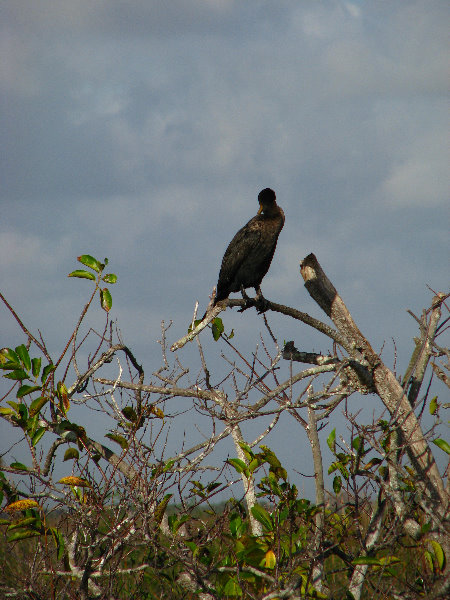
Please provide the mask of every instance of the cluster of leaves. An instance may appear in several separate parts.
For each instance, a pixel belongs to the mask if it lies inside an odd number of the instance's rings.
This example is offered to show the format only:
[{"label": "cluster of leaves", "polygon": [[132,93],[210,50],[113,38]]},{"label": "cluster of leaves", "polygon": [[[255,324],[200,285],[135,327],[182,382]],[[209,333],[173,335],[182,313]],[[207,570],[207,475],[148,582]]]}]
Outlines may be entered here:
[{"label": "cluster of leaves", "polygon": [[[320,507],[301,497],[295,485],[290,483],[284,468],[272,450],[262,445],[258,453],[245,444],[241,444],[247,461],[234,458],[227,461],[239,473],[251,478],[263,469],[264,473],[258,484],[258,503],[251,508],[251,516],[262,525],[262,535],[253,535],[249,515],[240,501],[233,498],[223,512],[221,521],[214,512],[206,511],[200,520],[185,512],[169,516],[170,528],[174,535],[184,526],[184,543],[196,561],[207,570],[213,593],[222,598],[249,597],[262,597],[277,585],[297,580],[296,589],[304,598],[348,598],[348,579],[357,565],[366,565],[369,570],[367,585],[372,588],[372,597],[385,598],[392,587],[414,591],[418,597],[426,596],[426,590],[442,574],[445,564],[445,556],[441,545],[427,536],[428,526],[424,526],[422,539],[418,543],[403,535],[392,537],[392,546],[382,546],[368,555],[362,552],[359,540],[370,525],[367,513],[356,513],[354,501],[336,498],[337,505],[331,503],[329,507]],[[324,576],[328,592],[317,590],[313,580],[313,566],[322,562],[325,566]],[[194,492],[203,500],[211,490],[198,484]],[[324,515],[323,530],[317,531],[315,518],[322,510]],[[392,516],[389,512],[384,520],[383,526],[387,532],[393,528]],[[208,514],[212,522],[221,524],[221,529],[214,538],[212,526],[208,527]],[[315,542],[319,534],[320,544],[316,552]],[[182,572],[181,564],[176,564],[176,572]],[[366,500],[369,514],[372,502]]]},{"label": "cluster of leaves", "polygon": [[304,595],[317,598],[326,597],[314,588],[311,578],[313,561],[310,552],[311,542],[314,537],[314,516],[320,509],[308,500],[299,497],[296,486],[289,483],[286,471],[273,451],[266,446],[260,445],[261,452],[254,452],[247,444],[240,444],[246,458],[246,463],[240,459],[229,459],[229,463],[239,472],[251,478],[259,469],[266,469],[266,474],[259,480],[257,497],[261,500],[251,508],[251,515],[262,525],[263,535],[258,536],[250,534],[249,523],[241,506],[239,512],[231,513],[229,537],[233,542],[232,552],[224,561],[224,566],[232,567],[236,574],[227,577],[222,591],[225,595],[239,596],[246,592],[257,596],[265,591],[276,581],[289,581],[294,574],[299,579],[298,590]]},{"label": "cluster of leaves", "polygon": [[[70,403],[68,391],[63,381],[55,381],[55,372],[62,357],[55,363],[50,360],[44,367],[42,356],[30,357],[29,346],[22,344],[14,348],[1,348],[0,353],[0,369],[4,372],[3,377],[15,384],[15,400],[6,400],[8,406],[0,406],[0,415],[9,419],[14,426],[21,428],[33,454],[35,448],[47,432],[51,432],[66,442],[77,442],[80,450],[84,448],[84,442],[86,435],[84,428],[67,420]],[[56,528],[50,528],[45,525],[45,516],[40,505],[34,500],[26,498],[20,500],[17,492],[13,490],[4,475],[0,472],[0,503],[6,494],[9,503],[2,509],[13,514],[21,511],[22,517],[13,521],[1,520],[2,525],[7,525],[8,542],[39,536],[52,535],[58,548],[58,557],[64,546],[62,535]],[[89,255],[81,255],[77,260],[98,274],[97,278],[93,273],[82,270],[73,271],[69,276],[82,278],[96,281],[96,290],[99,286],[99,280],[112,285],[118,280],[115,274],[101,275],[108,262],[107,258],[103,263]],[[61,484],[70,485],[75,495],[81,496],[84,479],[67,477],[60,480]],[[102,288],[100,292],[101,307],[108,312],[112,304],[111,294],[107,288]],[[15,460],[9,466],[10,471],[20,473],[32,472],[33,468]],[[79,459],[78,449],[70,447],[65,451],[64,460]],[[47,405],[51,405],[51,415],[45,414]]]},{"label": "cluster of leaves", "polygon": [[[401,472],[397,474],[406,506],[410,507],[410,514],[414,514],[422,522],[421,537],[418,542],[401,535],[391,547],[387,547],[375,553],[356,556],[347,555],[347,564],[356,565],[369,565],[374,574],[380,573],[385,580],[392,579],[397,582],[405,580],[405,576],[414,573],[413,583],[404,581],[406,587],[415,587],[417,595],[425,593],[426,584],[431,585],[443,572],[445,564],[445,553],[440,543],[427,536],[431,526],[431,520],[419,517],[421,512],[416,502],[417,488],[417,476],[407,465],[403,476]],[[352,479],[354,487],[358,487],[357,480],[361,477],[361,484],[370,480],[382,481],[388,478],[388,469],[383,460],[376,456],[367,456],[373,453],[372,445],[366,444],[363,436],[352,437],[350,448],[346,452],[336,443],[336,429],[333,429],[327,439],[327,444],[335,458],[328,470],[329,474],[337,472],[333,480],[333,488],[337,499]],[[329,522],[332,526],[331,535],[337,547],[342,549],[347,543],[349,533],[360,536],[355,526],[357,515],[354,502],[349,501],[343,515],[336,511],[329,513]],[[387,421],[379,420],[378,425],[381,431],[380,444],[386,454],[390,451],[391,437],[397,435]],[[411,552],[404,549],[408,546],[415,549],[415,558],[419,558],[419,563],[415,565],[415,572],[412,567]],[[440,448],[449,454],[446,440],[438,439],[433,442]],[[343,555],[340,551],[338,556],[341,560]],[[391,526],[395,528],[395,521]],[[388,523],[389,516],[385,519]]]},{"label": "cluster of leaves", "polygon": [[[6,372],[3,377],[19,383],[16,396],[17,401],[8,400],[9,408],[0,406],[0,415],[9,416],[17,426],[21,427],[33,447],[39,442],[45,433],[46,427],[40,420],[40,412],[50,399],[51,395],[48,390],[48,380],[56,368],[52,363],[48,364],[41,370],[42,362],[41,358],[31,358],[26,345],[20,345],[14,349],[8,348],[0,349],[0,369]],[[67,389],[59,382],[58,389],[58,398],[61,409],[65,411],[67,406]],[[14,463],[10,467],[18,469],[27,470],[25,466],[19,463]],[[39,393],[28,406],[26,398],[37,392]]]},{"label": "cluster of leaves", "polygon": [[[99,291],[101,307],[108,313],[112,306],[112,297],[108,287],[100,288],[100,281],[109,284],[115,284],[117,281],[117,276],[111,273],[103,275],[103,272],[108,263],[108,259],[106,257],[103,263],[90,255],[80,255],[77,259],[80,263],[89,268],[94,272],[83,270],[74,270],[67,276],[96,281]],[[93,274],[97,272],[97,276]]]},{"label": "cluster of leaves", "polygon": [[[9,417],[13,423],[22,428],[32,447],[36,446],[49,428],[49,424],[41,416],[41,412],[50,400],[58,421],[58,433],[62,433],[72,431],[76,437],[83,436],[83,430],[74,425],[63,421],[70,407],[70,403],[67,388],[61,380],[54,384],[54,372],[62,357],[56,363],[50,362],[42,368],[42,357],[30,357],[29,350],[26,345],[22,344],[14,349],[10,348],[4,348],[0,350],[0,369],[6,372],[2,377],[20,383],[16,393],[16,401],[7,400],[8,407],[0,407],[0,414]],[[110,284],[116,283],[118,277],[113,274],[102,274],[109,261],[106,257],[103,263],[89,255],[81,255],[77,260],[97,273],[97,278],[92,272],[84,270],[76,270],[70,273],[68,277],[76,277],[96,281],[96,289],[100,287],[100,281]],[[110,291],[106,287],[99,290],[101,306],[107,312],[111,309],[112,299]],[[15,463],[10,467],[22,470],[28,470],[25,466],[19,463]],[[31,402],[27,405],[27,399],[31,397]]]},{"label": "cluster of leaves", "polygon": [[[57,559],[61,560],[64,550],[64,539],[62,533],[55,527],[49,527],[46,523],[46,516],[37,502],[32,499],[22,499],[10,503],[3,510],[12,515],[18,515],[12,521],[9,519],[0,519],[0,525],[6,525],[7,543],[11,543],[17,541],[39,536],[52,537],[55,543]],[[3,472],[1,474],[3,481],[1,495],[3,496],[4,488],[8,486],[4,478]]]}]

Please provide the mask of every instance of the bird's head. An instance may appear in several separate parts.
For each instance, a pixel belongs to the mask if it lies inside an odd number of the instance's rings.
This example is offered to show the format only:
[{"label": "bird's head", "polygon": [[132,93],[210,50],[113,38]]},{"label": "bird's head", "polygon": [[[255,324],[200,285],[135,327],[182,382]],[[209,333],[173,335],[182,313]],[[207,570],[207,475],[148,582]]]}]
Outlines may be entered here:
[{"label": "bird's head", "polygon": [[274,191],[269,188],[265,188],[260,192],[258,196],[258,200],[260,207],[257,214],[265,214],[270,213],[272,209],[276,206],[276,196]]}]

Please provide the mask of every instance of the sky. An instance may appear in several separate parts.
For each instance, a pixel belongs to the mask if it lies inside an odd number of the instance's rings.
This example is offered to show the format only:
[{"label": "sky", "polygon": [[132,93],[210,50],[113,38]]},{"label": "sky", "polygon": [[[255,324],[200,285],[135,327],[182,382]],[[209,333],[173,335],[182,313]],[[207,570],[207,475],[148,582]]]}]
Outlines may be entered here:
[{"label": "sky", "polygon": [[[60,354],[90,294],[90,282],[66,278],[81,253],[109,259],[109,270],[117,274],[111,314],[124,338],[149,374],[160,366],[160,323],[174,321],[168,335],[170,344],[185,333],[197,299],[203,312],[217,276],[223,251],[236,231],[256,213],[258,191],[272,186],[287,217],[275,257],[262,286],[265,297],[327,320],[305,291],[297,266],[312,251],[345,301],[360,328],[389,365],[404,373],[417,329],[406,308],[418,314],[431,303],[432,291],[446,291],[448,284],[449,169],[448,124],[448,44],[449,4],[445,1],[322,1],[124,0],[5,0],[0,6],[0,181],[0,255],[1,291],[30,329],[41,332],[52,354]],[[278,340],[294,339],[299,350],[328,351],[328,340],[278,315],[268,315]],[[235,343],[250,353],[258,342],[263,320],[251,310],[241,315],[229,311],[223,316],[226,328],[236,330]],[[0,306],[1,346],[14,346],[24,341],[8,311]],[[276,436],[272,443],[293,466],[305,449],[295,445],[288,451]],[[96,304],[87,316],[87,325],[102,330],[103,313]],[[211,363],[218,366],[222,349],[203,334]],[[198,366],[195,349],[191,345],[178,352],[181,360]],[[195,414],[187,413],[186,424],[194,424]]]}]

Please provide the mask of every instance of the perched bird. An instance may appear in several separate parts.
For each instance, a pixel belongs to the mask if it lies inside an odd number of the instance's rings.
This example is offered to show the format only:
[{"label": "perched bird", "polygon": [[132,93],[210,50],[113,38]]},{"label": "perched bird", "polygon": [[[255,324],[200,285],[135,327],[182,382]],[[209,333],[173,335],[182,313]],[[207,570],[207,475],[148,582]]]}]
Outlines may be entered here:
[{"label": "perched bird", "polygon": [[260,285],[270,266],[276,247],[279,234],[283,227],[285,219],[283,210],[277,205],[275,192],[271,188],[266,188],[259,193],[258,200],[260,207],[257,214],[243,227],[238,231],[230,243],[223,257],[217,285],[217,292],[214,301],[214,306],[221,300],[228,298],[230,293],[241,291],[245,297],[244,288],[254,287],[257,294],[257,299],[264,300],[261,292]]}]

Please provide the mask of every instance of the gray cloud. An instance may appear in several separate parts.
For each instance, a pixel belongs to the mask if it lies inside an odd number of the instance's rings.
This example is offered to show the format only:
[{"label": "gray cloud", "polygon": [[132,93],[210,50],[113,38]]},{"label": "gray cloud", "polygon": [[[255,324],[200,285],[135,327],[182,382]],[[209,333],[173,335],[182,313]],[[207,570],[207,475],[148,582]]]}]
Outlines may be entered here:
[{"label": "gray cloud", "polygon": [[[110,257],[111,267],[120,277],[112,298],[125,337],[154,370],[158,355],[159,321],[174,319],[173,336],[184,333],[196,298],[203,308],[216,279],[222,253],[235,231],[255,213],[257,192],[268,185],[274,188],[287,216],[274,263],[262,287],[268,297],[317,312],[302,288],[297,264],[308,252],[315,252],[377,348],[392,337],[399,340],[399,360],[406,361],[415,329],[404,308],[419,310],[431,299],[426,285],[441,289],[447,282],[449,154],[444,134],[447,122],[447,43],[448,3],[436,1],[374,3],[334,1],[328,2],[138,1],[29,2],[8,1],[2,4],[0,86],[1,182],[0,260],[3,291],[31,325],[37,323],[58,348],[71,324],[70,319],[85,302],[88,284],[65,279],[81,252]],[[252,347],[261,324],[257,316],[226,314],[226,320]],[[292,334],[292,326],[273,316],[281,340]],[[8,321],[7,335],[13,339],[13,325]]]}]

